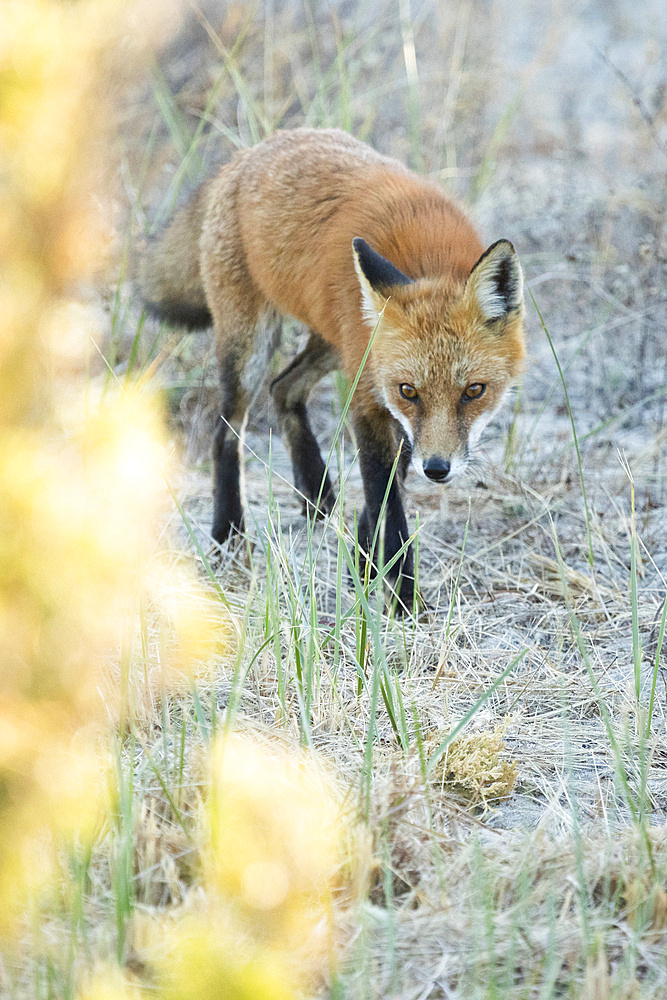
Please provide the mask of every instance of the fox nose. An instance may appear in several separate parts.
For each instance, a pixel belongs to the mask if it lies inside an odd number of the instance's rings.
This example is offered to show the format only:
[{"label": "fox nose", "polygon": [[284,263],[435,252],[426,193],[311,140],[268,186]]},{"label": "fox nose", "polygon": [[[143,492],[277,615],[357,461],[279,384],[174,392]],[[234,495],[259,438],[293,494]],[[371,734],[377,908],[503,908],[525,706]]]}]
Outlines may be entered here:
[{"label": "fox nose", "polygon": [[426,476],[430,479],[436,482],[444,482],[447,478],[450,472],[451,464],[448,460],[435,456],[430,458],[423,463],[423,469]]}]

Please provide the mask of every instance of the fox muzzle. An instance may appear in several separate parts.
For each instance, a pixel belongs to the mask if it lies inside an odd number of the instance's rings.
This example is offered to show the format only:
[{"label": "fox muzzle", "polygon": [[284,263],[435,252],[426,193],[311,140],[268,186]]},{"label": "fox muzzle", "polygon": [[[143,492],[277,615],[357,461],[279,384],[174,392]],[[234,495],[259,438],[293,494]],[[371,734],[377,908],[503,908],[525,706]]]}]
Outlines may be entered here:
[{"label": "fox muzzle", "polygon": [[437,456],[433,456],[423,462],[423,470],[426,477],[435,482],[441,483],[446,481],[451,469],[451,461]]}]

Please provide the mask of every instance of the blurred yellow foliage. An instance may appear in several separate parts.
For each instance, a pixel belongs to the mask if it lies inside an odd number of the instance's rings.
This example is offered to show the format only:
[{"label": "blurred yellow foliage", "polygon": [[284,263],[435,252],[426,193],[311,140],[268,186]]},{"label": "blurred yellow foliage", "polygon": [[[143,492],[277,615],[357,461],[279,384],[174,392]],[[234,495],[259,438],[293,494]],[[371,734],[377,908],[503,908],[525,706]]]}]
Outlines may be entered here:
[{"label": "blurred yellow foliage", "polygon": [[[171,650],[172,666],[178,670],[185,668],[187,679],[209,680],[212,672],[218,670],[213,658],[231,656],[237,648],[242,629],[241,624],[233,613],[223,605],[216,595],[206,597],[188,569],[178,565],[166,567],[157,562],[154,567],[150,589],[162,616],[166,619],[173,631]],[[171,684],[177,684],[175,675]]]},{"label": "blurred yellow foliage", "polygon": [[[88,345],[105,343],[104,313],[76,301],[71,288],[95,266],[104,240],[92,207],[101,169],[107,100],[114,60],[118,61],[122,0],[5,0],[0,35],[0,252],[4,274],[0,287],[0,893],[0,932],[9,928],[32,875],[48,874],[53,834],[92,835],[98,812],[102,769],[93,748],[111,703],[101,703],[97,666],[118,643],[121,625],[148,587],[154,613],[177,633],[177,659],[191,661],[235,650],[239,628],[232,614],[217,601],[205,602],[192,576],[154,558],[168,462],[159,409],[145,387],[97,385],[86,376]],[[337,850],[336,812],[327,783],[301,760],[228,737],[213,752],[206,812],[203,874],[208,898],[206,918],[195,913],[162,931],[154,962],[165,998],[281,1000],[293,996],[297,984],[295,954],[308,950],[300,969],[314,969],[329,952],[329,881]],[[102,970],[79,994],[82,1000],[131,1000],[138,994],[118,970]],[[131,4],[133,15],[140,6],[168,22],[175,4]]]},{"label": "blurred yellow foliage", "polygon": [[[117,644],[122,616],[134,608],[140,590],[161,574],[152,565],[167,464],[160,408],[144,387],[98,387],[86,377],[90,341],[103,345],[107,323],[104,313],[72,300],[72,287],[98,265],[103,239],[94,206],[103,170],[105,130],[116,71],[143,42],[136,17],[131,32],[123,21],[126,0],[4,0],[0,34],[0,258],[4,264],[0,292],[0,790],[0,930],[10,925],[14,905],[24,902],[25,880],[48,866],[48,832],[90,831],[98,803],[101,767],[95,756],[96,725],[106,720],[96,670],[106,652]],[[183,654],[211,652],[212,644],[194,640],[203,618],[190,580],[187,611],[174,598],[168,612],[184,630]],[[167,22],[175,7],[166,3]]]},{"label": "blurred yellow foliage", "polygon": [[155,947],[165,996],[172,1000],[231,1000],[280,1000],[294,996],[305,976],[329,967],[332,960],[331,917],[333,875],[341,851],[341,828],[335,796],[325,776],[306,759],[266,745],[261,746],[239,737],[223,737],[212,750],[206,808],[206,842],[203,852],[203,873],[208,899],[206,914],[191,914],[175,924],[171,933]]},{"label": "blurred yellow foliage", "polygon": [[[103,103],[95,89],[103,46],[110,33],[111,4],[68,4],[51,0],[5,0],[0,35],[0,157],[4,166],[0,191],[0,254],[3,260],[2,309],[0,313],[0,361],[3,371],[3,390],[0,401],[0,420],[39,420],[49,399],[47,374],[50,345],[40,333],[40,320],[67,283],[80,277],[95,261],[95,231],[90,193],[96,159],[91,156],[93,145],[101,136],[93,132],[105,119]],[[90,101],[100,105],[97,114],[91,115]]]},{"label": "blurred yellow foliage", "polygon": [[169,954],[161,980],[162,986],[160,993],[164,1000],[294,1000],[295,984],[284,953],[258,943],[250,945],[231,937],[225,922],[209,918],[188,918],[182,921],[168,940]]},{"label": "blurred yellow foliage", "polygon": [[128,983],[125,978],[117,967],[109,967],[107,968],[99,968],[92,979],[78,994],[78,1000],[140,1000],[145,994],[138,988]]},{"label": "blurred yellow foliage", "polygon": [[261,750],[241,739],[221,740],[213,755],[208,806],[209,848],[205,853],[204,865],[209,883],[230,899],[252,926],[262,925],[262,938],[268,942],[300,943],[314,913],[318,920],[329,901],[329,882],[337,848],[337,823],[332,794],[323,775],[317,773],[301,759],[281,753],[272,755],[268,749]]}]

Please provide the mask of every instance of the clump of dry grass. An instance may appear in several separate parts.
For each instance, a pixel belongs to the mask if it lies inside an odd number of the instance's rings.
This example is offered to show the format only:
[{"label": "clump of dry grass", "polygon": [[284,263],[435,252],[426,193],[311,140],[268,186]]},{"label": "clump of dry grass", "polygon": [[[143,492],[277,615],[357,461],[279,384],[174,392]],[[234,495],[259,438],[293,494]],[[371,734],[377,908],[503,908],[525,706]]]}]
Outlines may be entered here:
[{"label": "clump of dry grass", "polygon": [[515,788],[519,772],[519,762],[506,759],[507,749],[504,737],[505,727],[498,724],[493,730],[471,732],[453,739],[433,773],[433,778],[461,793],[471,807],[481,804],[486,808],[492,801],[509,796]]}]

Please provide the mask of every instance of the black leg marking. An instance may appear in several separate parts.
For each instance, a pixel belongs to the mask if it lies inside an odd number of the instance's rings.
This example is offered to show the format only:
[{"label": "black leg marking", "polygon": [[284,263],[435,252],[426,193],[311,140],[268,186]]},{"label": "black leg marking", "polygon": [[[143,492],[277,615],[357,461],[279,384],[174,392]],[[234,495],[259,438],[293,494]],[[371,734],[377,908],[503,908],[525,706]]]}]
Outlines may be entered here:
[{"label": "black leg marking", "polygon": [[[240,473],[238,441],[223,419],[219,416],[214,438],[214,509],[212,538],[221,545],[233,531],[243,532],[243,515],[240,494]],[[228,431],[232,440],[226,440]]]},{"label": "black leg marking", "polygon": [[[410,454],[408,443],[404,442],[393,479],[390,484],[393,465],[397,452],[397,444],[388,416],[381,414],[372,422],[365,417],[355,420],[355,432],[359,449],[361,470],[366,504],[358,524],[358,544],[372,557],[371,576],[376,574],[378,564],[387,565],[401,550],[409,536],[409,532],[401,498],[400,489],[407,470]],[[414,555],[410,544],[387,572],[387,578],[392,585],[398,600],[397,608],[398,612],[412,611],[414,604]],[[384,535],[383,541],[379,531],[373,552],[373,540],[386,496]],[[360,553],[360,570],[365,572],[366,560],[364,553]],[[378,551],[382,543],[382,553]]]},{"label": "black leg marking", "polygon": [[214,485],[214,511],[212,533],[213,539],[221,545],[233,531],[243,532],[243,516],[240,493],[240,479],[239,441],[230,424],[236,412],[239,401],[239,381],[234,358],[229,356],[221,362],[220,369],[222,388],[222,403],[214,434],[213,447]]},{"label": "black leg marking", "polygon": [[304,509],[312,508],[317,514],[330,513],[335,501],[335,494],[315,437],[309,423],[306,406],[308,395],[316,383],[325,375],[336,368],[338,362],[335,350],[318,336],[312,333],[305,348],[272,383],[271,390],[278,418],[280,429],[291,456],[295,487],[305,497]]},{"label": "black leg marking", "polygon": [[281,417],[281,430],[288,444],[292,461],[295,487],[304,498],[304,514],[308,510],[322,517],[332,510],[335,500],[335,496],[330,478],[327,472],[316,440],[310,426],[305,405],[301,403],[293,407]]}]

